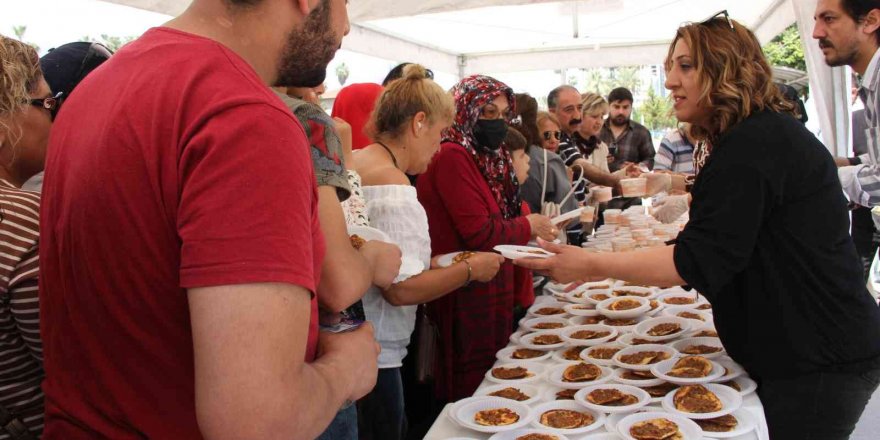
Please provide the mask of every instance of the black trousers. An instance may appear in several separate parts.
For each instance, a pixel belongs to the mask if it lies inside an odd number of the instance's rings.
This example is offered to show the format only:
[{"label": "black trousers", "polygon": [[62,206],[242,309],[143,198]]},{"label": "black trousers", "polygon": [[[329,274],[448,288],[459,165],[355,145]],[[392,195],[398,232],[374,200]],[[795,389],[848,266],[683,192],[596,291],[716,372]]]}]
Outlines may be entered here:
[{"label": "black trousers", "polygon": [[756,378],[759,384],[758,393],[763,405],[771,440],[844,440],[848,439],[872,395],[880,383],[880,368],[866,373],[817,373],[782,379],[764,379]]},{"label": "black trousers", "polygon": [[360,440],[402,440],[406,434],[407,422],[404,406],[403,386],[401,376],[400,368],[383,368],[378,371],[377,383],[374,389],[358,402],[358,435]]}]

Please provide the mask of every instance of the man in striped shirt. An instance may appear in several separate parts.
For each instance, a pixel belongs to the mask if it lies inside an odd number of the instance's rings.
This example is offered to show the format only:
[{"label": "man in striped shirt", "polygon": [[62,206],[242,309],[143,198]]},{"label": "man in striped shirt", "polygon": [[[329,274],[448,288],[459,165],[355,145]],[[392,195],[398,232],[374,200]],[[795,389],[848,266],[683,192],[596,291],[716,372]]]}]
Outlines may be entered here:
[{"label": "man in striped shirt", "polygon": [[683,123],[679,128],[672,130],[664,137],[656,154],[654,160],[654,170],[664,170],[676,173],[690,174],[694,174],[693,158],[694,144],[689,135],[689,123]]},{"label": "man in striped shirt", "polygon": [[824,54],[826,63],[830,66],[848,65],[859,75],[861,83],[857,93],[864,104],[867,127],[865,131],[868,147],[869,160],[864,164],[860,158],[854,158],[850,161],[851,165],[839,169],[839,175],[843,189],[850,201],[859,205],[871,207],[880,205],[880,167],[877,162],[880,151],[878,123],[880,119],[880,61],[880,0],[819,0],[815,14],[815,25],[813,34]]}]

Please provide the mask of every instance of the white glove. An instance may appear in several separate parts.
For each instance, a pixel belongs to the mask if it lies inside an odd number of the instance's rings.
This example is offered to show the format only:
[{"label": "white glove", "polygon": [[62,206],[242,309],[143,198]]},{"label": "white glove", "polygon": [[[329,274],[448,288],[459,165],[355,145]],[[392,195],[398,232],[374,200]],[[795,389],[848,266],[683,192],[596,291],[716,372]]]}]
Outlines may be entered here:
[{"label": "white glove", "polygon": [[659,201],[652,213],[655,219],[665,224],[671,223],[678,219],[682,215],[688,211],[689,207],[689,199],[687,195],[670,195]]}]

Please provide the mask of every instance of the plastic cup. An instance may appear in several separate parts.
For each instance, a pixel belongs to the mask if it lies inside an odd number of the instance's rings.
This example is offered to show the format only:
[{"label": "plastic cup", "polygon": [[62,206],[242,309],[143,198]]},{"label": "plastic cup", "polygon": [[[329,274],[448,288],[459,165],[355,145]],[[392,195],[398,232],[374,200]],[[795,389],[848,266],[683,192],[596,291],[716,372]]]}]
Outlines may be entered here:
[{"label": "plastic cup", "polygon": [[604,212],[604,219],[605,223],[610,224],[616,224],[620,223],[622,218],[621,214],[621,210],[617,209],[606,209]]},{"label": "plastic cup", "polygon": [[624,179],[620,179],[621,193],[623,197],[644,197],[647,193],[647,178],[641,178]]},{"label": "plastic cup", "polygon": [[633,251],[636,247],[636,241],[630,238],[616,238],[611,241],[613,252]]},{"label": "plastic cup", "polygon": [[612,189],[611,187],[599,186],[595,186],[590,189],[590,195],[593,200],[600,203],[607,202],[613,198]]}]

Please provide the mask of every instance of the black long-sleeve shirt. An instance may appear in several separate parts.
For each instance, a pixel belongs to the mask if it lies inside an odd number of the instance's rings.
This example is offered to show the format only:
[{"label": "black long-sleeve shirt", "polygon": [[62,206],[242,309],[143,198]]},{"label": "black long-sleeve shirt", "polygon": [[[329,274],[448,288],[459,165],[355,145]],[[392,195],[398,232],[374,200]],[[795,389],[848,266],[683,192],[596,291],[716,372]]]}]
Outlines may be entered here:
[{"label": "black long-sleeve shirt", "polygon": [[731,129],[718,140],[707,163],[698,176],[692,193],[691,220],[678,238],[674,255],[675,266],[684,280],[706,296],[713,305],[716,328],[730,356],[756,377],[778,377],[820,371],[843,371],[860,372],[880,366],[880,310],[863,285],[862,270],[848,228],[846,204],[832,158],[823,145],[796,120],[787,115],[767,111],[755,113]]}]

